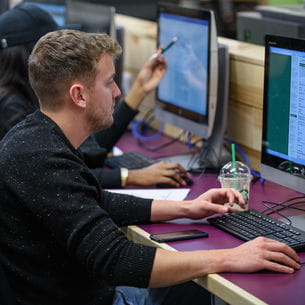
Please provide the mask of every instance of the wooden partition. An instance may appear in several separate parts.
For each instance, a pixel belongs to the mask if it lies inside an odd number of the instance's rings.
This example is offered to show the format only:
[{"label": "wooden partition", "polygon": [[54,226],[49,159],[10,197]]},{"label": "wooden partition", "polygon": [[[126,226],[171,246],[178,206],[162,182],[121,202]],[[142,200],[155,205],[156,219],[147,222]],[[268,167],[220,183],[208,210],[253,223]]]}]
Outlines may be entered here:
[{"label": "wooden partition", "polygon": [[[249,159],[252,168],[259,171],[262,125],[263,80],[264,66],[264,47],[224,38],[219,38],[219,42],[223,43],[229,46],[230,61],[230,80],[229,103],[229,113],[227,131],[227,136],[240,144]],[[124,52],[125,58],[124,69],[134,77],[145,62],[156,49],[157,26],[155,22],[148,21],[122,15],[116,15],[116,23],[125,27],[125,45]],[[155,95],[151,94],[140,107],[140,117],[144,115],[148,110],[154,107]],[[180,129],[167,125],[165,129],[165,133],[174,137],[180,133]],[[158,122],[154,123],[157,127]]]}]

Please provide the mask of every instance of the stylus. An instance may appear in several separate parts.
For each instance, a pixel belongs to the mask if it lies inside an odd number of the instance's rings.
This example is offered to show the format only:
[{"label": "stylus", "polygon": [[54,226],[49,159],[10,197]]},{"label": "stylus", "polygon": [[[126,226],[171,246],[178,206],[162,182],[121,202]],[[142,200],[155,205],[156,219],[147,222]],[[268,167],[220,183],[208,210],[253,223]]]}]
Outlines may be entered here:
[{"label": "stylus", "polygon": [[[179,39],[178,36],[174,36],[176,37],[173,37],[171,41],[161,50],[161,54],[163,54],[173,46],[177,41]],[[150,55],[149,61],[155,58],[158,54],[159,53],[154,53],[151,57]]]}]

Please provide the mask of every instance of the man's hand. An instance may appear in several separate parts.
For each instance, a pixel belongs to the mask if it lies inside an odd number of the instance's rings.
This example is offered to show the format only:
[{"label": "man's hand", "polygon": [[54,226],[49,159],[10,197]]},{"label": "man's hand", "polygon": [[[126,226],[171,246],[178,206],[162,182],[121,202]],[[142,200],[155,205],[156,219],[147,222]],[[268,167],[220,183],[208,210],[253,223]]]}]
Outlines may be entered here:
[{"label": "man's hand", "polygon": [[262,270],[267,270],[284,273],[292,273],[296,270],[300,269],[299,258],[296,252],[285,244],[269,239],[263,237],[259,237],[251,241],[244,243],[240,246],[230,249],[188,251],[176,252],[159,249],[157,251],[150,281],[150,287],[167,286],[174,283],[185,281],[212,273],[229,272],[236,272],[243,273],[256,272]]},{"label": "man's hand", "polygon": [[[154,200],[152,204],[151,220],[152,222],[161,221],[171,220],[181,218],[201,219],[212,215],[215,213],[223,213],[240,211],[232,207],[234,203],[238,204],[243,208],[245,208],[245,204],[244,200],[242,196],[237,190],[230,188],[218,188],[216,189],[211,189],[204,193],[198,197],[192,200],[177,201],[161,200]],[[224,206],[225,203],[228,203],[228,206]]]},{"label": "man's hand", "polygon": [[142,169],[134,170],[129,170],[129,173],[127,181],[127,185],[136,185],[147,186],[156,184],[163,183],[169,184],[175,187],[181,186],[185,186],[186,182],[181,178],[180,174],[187,175],[186,171],[180,164],[176,163],[166,162],[162,161]]},{"label": "man's hand", "polygon": [[[245,208],[245,202],[241,194],[236,190],[232,188],[219,188],[215,189],[211,189],[201,195],[195,199],[191,201],[187,202],[188,206],[188,214],[186,217],[194,219],[198,219],[213,215],[215,213],[221,213],[234,212],[239,210],[233,208],[233,204],[235,203],[239,204],[242,208]],[[225,203],[229,203],[229,206],[224,206]]]},{"label": "man's hand", "polygon": [[263,237],[259,237],[255,239],[235,248],[226,250],[228,252],[225,259],[227,266],[225,267],[225,271],[230,272],[254,272],[265,269],[277,272],[288,273],[293,273],[295,269],[300,269],[299,258],[296,252],[286,244],[270,239]]}]

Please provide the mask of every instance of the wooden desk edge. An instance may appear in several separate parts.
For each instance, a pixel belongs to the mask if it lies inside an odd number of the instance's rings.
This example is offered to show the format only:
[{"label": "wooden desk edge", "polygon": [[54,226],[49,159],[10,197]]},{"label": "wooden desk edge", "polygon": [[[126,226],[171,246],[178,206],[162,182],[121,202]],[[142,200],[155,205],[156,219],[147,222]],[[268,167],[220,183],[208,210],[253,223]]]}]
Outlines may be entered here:
[{"label": "wooden desk edge", "polygon": [[[194,279],[194,283],[195,282],[200,285],[226,302],[233,305],[267,305],[267,304],[246,291],[244,290],[217,274],[211,274],[200,278]],[[134,242],[156,247],[172,251],[178,251],[165,243],[158,243],[150,239],[148,233],[137,226],[130,226],[122,229],[128,238],[129,239],[134,241]]]}]

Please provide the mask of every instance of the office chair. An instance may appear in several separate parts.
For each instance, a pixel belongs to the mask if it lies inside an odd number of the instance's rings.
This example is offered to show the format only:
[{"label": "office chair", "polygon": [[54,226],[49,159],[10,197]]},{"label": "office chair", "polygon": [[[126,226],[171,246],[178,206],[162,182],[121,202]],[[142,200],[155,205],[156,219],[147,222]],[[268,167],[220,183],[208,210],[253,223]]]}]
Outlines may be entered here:
[{"label": "office chair", "polygon": [[[66,0],[66,24],[81,24],[81,30],[85,32],[101,33],[105,33],[109,34],[112,38],[117,40],[124,50],[124,28],[120,26],[115,26],[115,9],[113,6],[96,3],[91,3],[86,1],[82,1]],[[116,74],[114,79],[118,86],[122,89],[122,79],[124,60],[124,53],[116,60],[115,64]]]},{"label": "office chair", "polygon": [[0,263],[0,304],[3,305],[13,305],[16,303],[15,300],[13,293],[10,287],[7,279],[2,266]]}]

